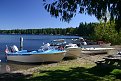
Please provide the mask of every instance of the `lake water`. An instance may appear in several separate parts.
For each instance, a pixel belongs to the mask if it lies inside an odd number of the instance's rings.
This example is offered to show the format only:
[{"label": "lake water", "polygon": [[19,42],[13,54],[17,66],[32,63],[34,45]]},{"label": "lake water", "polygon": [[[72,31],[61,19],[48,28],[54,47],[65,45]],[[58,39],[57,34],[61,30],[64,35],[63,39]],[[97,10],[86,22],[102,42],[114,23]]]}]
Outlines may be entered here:
[{"label": "lake water", "polygon": [[26,68],[36,66],[34,65],[28,65],[27,63],[27,65],[16,63],[14,63],[12,62],[13,63],[6,61],[5,55],[5,51],[4,53],[7,44],[8,48],[9,46],[16,45],[19,49],[20,45],[20,37],[23,37],[24,41],[24,45],[23,49],[29,50],[33,50],[40,49],[38,48],[44,44],[42,43],[48,43],[55,39],[65,39],[65,40],[73,38],[78,38],[78,36],[68,36],[54,35],[0,35],[0,58],[1,62],[0,67],[0,73],[4,72],[5,70],[6,72],[6,68],[9,72],[10,68],[12,70],[17,70],[21,68],[21,67],[24,68],[22,67]]}]

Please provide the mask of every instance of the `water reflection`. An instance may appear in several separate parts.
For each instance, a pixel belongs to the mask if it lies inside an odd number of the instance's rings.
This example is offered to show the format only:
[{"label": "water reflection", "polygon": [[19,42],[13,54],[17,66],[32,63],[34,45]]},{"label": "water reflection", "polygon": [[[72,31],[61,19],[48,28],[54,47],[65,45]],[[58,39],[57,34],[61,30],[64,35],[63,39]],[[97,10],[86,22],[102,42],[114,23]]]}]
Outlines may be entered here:
[{"label": "water reflection", "polygon": [[[26,70],[30,68],[32,68],[43,65],[42,63],[38,64],[30,64],[22,63],[7,61],[9,62],[4,63],[0,63],[0,74],[4,73],[8,73],[19,70]],[[43,64],[46,65],[46,64],[47,63]]]},{"label": "water reflection", "polygon": [[0,52],[0,62],[5,63],[3,62],[7,62],[7,58],[5,54],[6,53],[2,53],[2,55]]},{"label": "water reflection", "polygon": [[11,70],[9,65],[5,63],[0,63],[0,74],[3,73],[9,73]]}]

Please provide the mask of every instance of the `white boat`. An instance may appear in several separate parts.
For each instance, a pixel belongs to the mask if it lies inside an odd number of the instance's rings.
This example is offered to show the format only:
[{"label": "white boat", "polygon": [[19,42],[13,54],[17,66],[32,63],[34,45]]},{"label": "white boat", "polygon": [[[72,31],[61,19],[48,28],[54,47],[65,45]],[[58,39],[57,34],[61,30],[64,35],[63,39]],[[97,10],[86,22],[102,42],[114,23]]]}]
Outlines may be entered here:
[{"label": "white boat", "polygon": [[96,54],[107,53],[109,49],[110,50],[113,50],[115,48],[82,48],[82,49],[81,53],[86,54]]},{"label": "white boat", "polygon": [[28,52],[27,50],[17,51],[13,52],[9,52],[5,53],[7,54],[7,60],[21,62],[31,63],[40,62],[58,62],[62,60],[65,56],[65,52],[67,51],[55,49],[50,49],[46,50],[40,49],[42,50],[32,51]]},{"label": "white boat", "polygon": [[87,45],[87,43],[84,39],[83,37],[79,37],[78,39],[73,39],[72,38],[71,43],[76,44],[79,46],[86,45]]},{"label": "white boat", "polygon": [[57,39],[53,40],[50,44],[52,46],[59,46],[62,45],[60,46],[64,45],[62,46],[66,45],[66,41],[63,39]]},{"label": "white boat", "polygon": [[76,44],[69,44],[65,46],[66,53],[65,57],[73,58],[77,58],[80,57],[81,50],[80,46],[79,48]]},{"label": "white boat", "polygon": [[83,37],[78,38],[80,39],[73,39],[70,41],[74,44],[77,44],[79,47],[84,48],[93,48],[91,47],[96,48],[100,48],[104,47],[102,48],[110,47],[111,43],[105,43],[103,42],[99,44],[98,42],[98,44],[96,43],[90,45],[89,43],[88,45],[88,41],[87,43]]},{"label": "white boat", "polygon": [[101,44],[91,45],[82,45],[79,47],[84,48],[107,48],[111,47],[111,43],[103,43],[105,44]]}]

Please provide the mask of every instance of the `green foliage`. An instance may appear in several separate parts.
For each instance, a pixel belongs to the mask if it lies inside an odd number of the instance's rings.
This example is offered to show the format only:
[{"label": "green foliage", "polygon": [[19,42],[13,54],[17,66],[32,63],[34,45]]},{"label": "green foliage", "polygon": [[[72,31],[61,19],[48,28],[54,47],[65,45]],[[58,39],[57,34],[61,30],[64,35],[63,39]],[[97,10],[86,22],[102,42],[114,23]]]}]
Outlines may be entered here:
[{"label": "green foliage", "polygon": [[95,27],[97,23],[87,23],[89,24],[85,23],[80,23],[79,27],[78,28],[78,34],[82,36],[89,36],[94,33],[94,27]]},{"label": "green foliage", "polygon": [[68,28],[51,28],[37,29],[23,29],[9,30],[0,30],[0,34],[46,34],[59,35],[76,35],[77,33],[77,28],[70,27]]},{"label": "green foliage", "polygon": [[114,69],[111,73],[111,74],[116,76],[116,78],[121,79],[121,69]]},{"label": "green foliage", "polygon": [[121,69],[114,69],[111,73],[111,74],[118,75],[120,74],[121,76]]},{"label": "green foliage", "polygon": [[[44,5],[45,9],[49,12],[51,16],[62,18],[60,20],[68,22],[78,13],[82,14],[86,13],[85,14],[93,15],[98,19],[102,19],[106,22],[107,20],[107,16],[106,18],[107,11],[110,15],[109,19],[111,20],[115,20],[116,24],[117,25],[115,27],[118,32],[119,32],[120,27],[121,28],[120,22],[121,24],[121,0],[55,0],[50,3],[49,2],[48,0],[42,0],[44,1]],[[103,17],[105,18],[102,18]]]},{"label": "green foliage", "polygon": [[115,23],[113,22],[107,22],[109,23],[104,24],[106,23],[101,23],[97,25],[94,29],[95,30],[95,34],[92,35],[94,35],[94,39],[97,40],[104,40],[102,41],[110,42],[114,44],[120,44],[121,38],[120,39],[120,35],[115,29]]},{"label": "green foliage", "polygon": [[74,35],[87,36],[91,35],[94,31],[94,28],[97,23],[88,23],[90,24],[84,23],[80,23],[79,27],[73,28],[74,27],[62,28],[50,28],[36,29],[23,29],[9,30],[0,30],[0,33],[3,34],[45,34],[60,35]]}]

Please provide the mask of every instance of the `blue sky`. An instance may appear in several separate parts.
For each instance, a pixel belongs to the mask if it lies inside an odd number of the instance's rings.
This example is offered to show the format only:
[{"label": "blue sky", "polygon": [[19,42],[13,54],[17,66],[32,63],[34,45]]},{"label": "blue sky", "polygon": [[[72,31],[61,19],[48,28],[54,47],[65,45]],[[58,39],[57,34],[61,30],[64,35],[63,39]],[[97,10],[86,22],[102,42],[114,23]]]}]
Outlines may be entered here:
[{"label": "blue sky", "polygon": [[77,16],[70,21],[70,23],[60,21],[60,19],[59,18],[51,17],[51,15],[44,9],[42,0],[0,0],[0,29],[29,29],[46,28],[61,28],[74,27],[78,27],[80,22],[88,22],[86,23],[93,22],[98,22],[98,21],[94,16],[90,16],[82,14],[81,16],[81,14],[77,14]]}]

